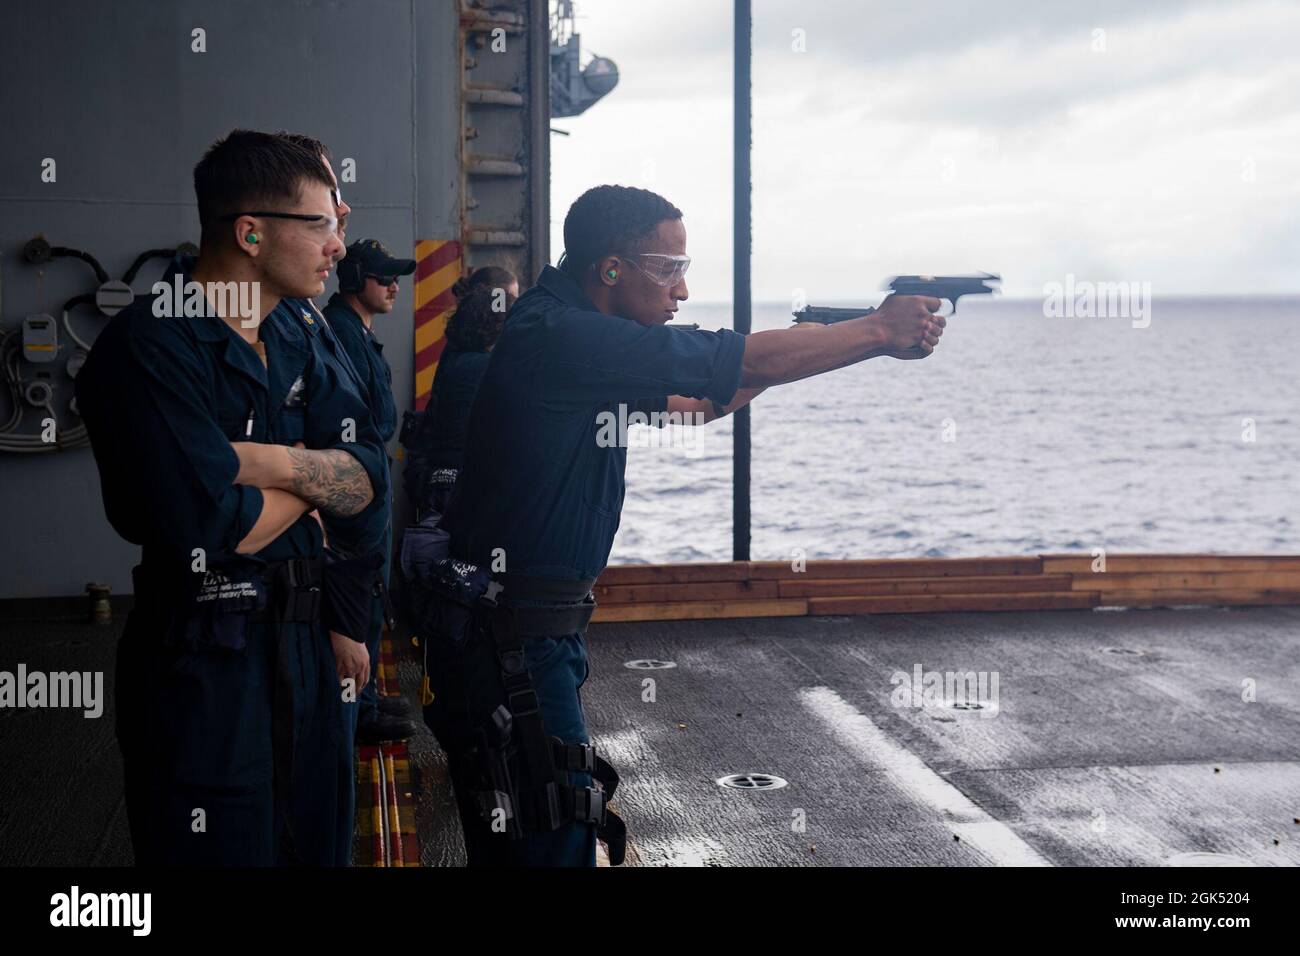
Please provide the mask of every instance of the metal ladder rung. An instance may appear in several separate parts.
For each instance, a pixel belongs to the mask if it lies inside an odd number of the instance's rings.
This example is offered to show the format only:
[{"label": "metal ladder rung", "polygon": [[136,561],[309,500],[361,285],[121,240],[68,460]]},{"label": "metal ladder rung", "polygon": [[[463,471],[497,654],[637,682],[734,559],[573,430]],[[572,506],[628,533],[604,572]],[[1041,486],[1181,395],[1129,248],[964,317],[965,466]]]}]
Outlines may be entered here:
[{"label": "metal ladder rung", "polygon": [[523,231],[505,230],[497,230],[471,226],[467,231],[467,241],[470,245],[483,246],[506,246],[521,247],[526,245],[527,239]]},{"label": "metal ladder rung", "polygon": [[465,164],[467,173],[472,175],[506,177],[523,177],[526,173],[526,168],[521,164],[511,160],[481,157],[466,157]]},{"label": "metal ladder rung", "polygon": [[514,107],[522,107],[526,104],[523,95],[517,91],[499,87],[471,86],[465,88],[463,94],[464,102],[468,104],[481,105],[492,105]]}]

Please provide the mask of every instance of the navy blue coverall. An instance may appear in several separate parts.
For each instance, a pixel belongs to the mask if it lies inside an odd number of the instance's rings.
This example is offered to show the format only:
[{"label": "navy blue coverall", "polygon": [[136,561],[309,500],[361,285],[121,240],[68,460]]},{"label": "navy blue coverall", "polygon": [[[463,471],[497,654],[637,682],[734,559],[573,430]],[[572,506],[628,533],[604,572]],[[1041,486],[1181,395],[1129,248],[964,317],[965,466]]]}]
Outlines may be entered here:
[{"label": "navy blue coverall", "polygon": [[[320,525],[306,514],[255,556],[235,552],[260,515],[264,498],[258,488],[234,484],[239,464],[231,442],[249,441],[343,449],[364,465],[376,500],[348,522],[363,524],[388,494],[382,444],[353,385],[307,336],[293,330],[294,302],[282,302],[260,328],[268,362],[218,317],[157,317],[152,298],[140,298],[107,324],[76,381],[77,398],[91,437],[108,518],[120,535],[143,548],[132,608],[119,645],[115,685],[118,739],[123,752],[128,816],[137,863],[205,865],[337,864],[349,858],[351,832],[343,823],[353,794],[352,756],[340,733],[340,687],[330,642],[320,621],[281,621],[267,605],[268,565],[291,558],[318,558],[323,550]],[[356,424],[351,435],[340,427],[347,419]]]},{"label": "navy blue coverall", "polygon": [[[739,386],[745,339],[734,331],[695,331],[643,325],[598,311],[572,278],[549,266],[512,309],[483,375],[470,417],[464,461],[443,525],[451,536],[451,556],[491,568],[496,548],[504,555],[507,573],[570,582],[593,580],[605,567],[619,523],[625,488],[626,445],[599,440],[611,417],[665,411],[669,395],[680,395],[730,403]],[[434,699],[424,715],[447,751],[471,863],[595,866],[595,828],[573,821],[554,831],[513,840],[492,831],[473,804],[466,781],[469,763],[453,742],[466,737],[448,726],[447,699],[490,699],[497,674],[489,668],[475,674],[476,687],[449,687],[450,673],[433,675]],[[546,731],[568,743],[589,743],[579,690],[588,675],[586,644],[580,632],[525,639],[524,648]],[[589,774],[572,772],[575,786],[591,786]],[[432,660],[443,659],[446,647],[430,649]]]},{"label": "navy blue coverall", "polygon": [[[432,387],[432,395],[416,433],[403,477],[408,493],[419,515],[432,511],[440,513],[445,511],[456,475],[462,466],[469,415],[490,356],[488,350],[470,351],[448,346],[440,356]],[[429,480],[435,473],[441,478],[436,483]]]},{"label": "navy blue coverall", "polygon": [[[351,308],[340,293],[335,293],[322,311],[338,341],[346,353],[358,377],[362,397],[367,401],[373,421],[383,442],[388,443],[396,432],[397,416],[392,389],[392,374],[390,365],[383,355],[383,346],[357,313]],[[371,679],[361,692],[353,721],[374,719],[378,712],[377,675],[380,643],[384,619],[384,605],[377,599],[372,610],[371,630],[366,639],[371,665]],[[374,526],[382,530],[374,544],[382,556],[380,571],[385,589],[389,587],[392,547],[392,490],[386,498],[383,522]],[[391,459],[384,458],[391,471]]]}]

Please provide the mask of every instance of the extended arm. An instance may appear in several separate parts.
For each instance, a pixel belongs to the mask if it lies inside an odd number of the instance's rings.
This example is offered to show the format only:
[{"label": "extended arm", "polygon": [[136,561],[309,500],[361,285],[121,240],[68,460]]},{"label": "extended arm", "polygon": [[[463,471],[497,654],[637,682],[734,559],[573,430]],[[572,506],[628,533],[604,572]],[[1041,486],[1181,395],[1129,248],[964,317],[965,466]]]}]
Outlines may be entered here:
[{"label": "extended arm", "polygon": [[892,296],[872,315],[824,326],[798,327],[754,333],[746,338],[741,378],[741,389],[761,388],[795,381],[882,355],[894,355],[918,347],[917,358],[931,353],[946,323],[943,318],[932,313],[942,305],[938,299],[909,296]]},{"label": "extended arm", "polygon": [[231,445],[239,456],[240,470],[235,483],[286,491],[329,515],[347,517],[358,514],[373,500],[374,492],[369,476],[359,460],[347,452],[339,449],[312,450],[271,444],[241,442]]}]

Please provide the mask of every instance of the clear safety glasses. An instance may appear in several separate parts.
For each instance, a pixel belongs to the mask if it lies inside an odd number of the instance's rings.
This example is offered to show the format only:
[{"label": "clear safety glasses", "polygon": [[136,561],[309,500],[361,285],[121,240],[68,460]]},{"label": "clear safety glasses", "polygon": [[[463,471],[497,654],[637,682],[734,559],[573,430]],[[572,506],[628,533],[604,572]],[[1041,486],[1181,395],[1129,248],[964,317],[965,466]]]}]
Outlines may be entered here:
[{"label": "clear safety glasses", "polygon": [[304,214],[269,211],[247,211],[245,212],[232,213],[222,217],[226,221],[233,221],[242,216],[283,219],[304,222],[306,230],[313,238],[323,243],[327,241],[339,231],[340,221],[334,216]]},{"label": "clear safety glasses", "polygon": [[691,257],[683,255],[649,254],[639,253],[622,257],[635,266],[653,282],[664,287],[674,286],[682,281],[691,263]]},{"label": "clear safety glasses", "polygon": [[343,201],[339,187],[337,185],[330,189],[332,199],[335,205],[336,215],[338,215],[337,228],[337,233],[341,241],[344,240],[348,223],[348,219],[350,212],[339,214],[343,206]]}]

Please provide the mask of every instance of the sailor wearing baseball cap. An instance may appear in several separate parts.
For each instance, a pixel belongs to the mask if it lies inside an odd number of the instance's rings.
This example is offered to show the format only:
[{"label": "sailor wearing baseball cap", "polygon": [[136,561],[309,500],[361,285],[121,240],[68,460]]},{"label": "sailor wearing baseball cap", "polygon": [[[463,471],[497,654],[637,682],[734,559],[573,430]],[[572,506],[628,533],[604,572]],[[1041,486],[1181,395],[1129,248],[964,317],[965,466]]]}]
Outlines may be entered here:
[{"label": "sailor wearing baseball cap", "polygon": [[[401,277],[412,275],[417,265],[413,259],[395,259],[377,239],[365,238],[352,243],[337,268],[339,288],[322,311],[358,373],[362,397],[367,400],[375,426],[386,444],[395,434],[397,417],[392,389],[391,367],[383,355],[383,347],[372,327],[373,317],[393,311]],[[362,743],[406,739],[415,729],[401,697],[378,698],[375,682],[380,638],[385,615],[392,539],[391,493],[382,523],[363,545],[365,550],[373,549],[382,555],[377,592],[366,642],[371,660],[371,680],[360,693],[357,708],[353,707],[357,740]]]}]

